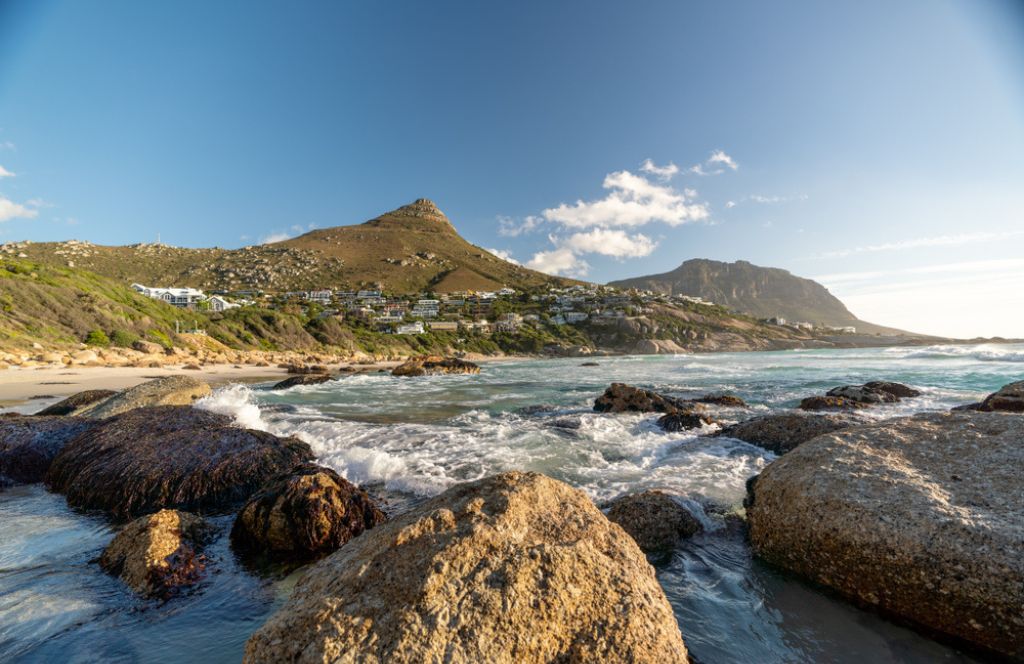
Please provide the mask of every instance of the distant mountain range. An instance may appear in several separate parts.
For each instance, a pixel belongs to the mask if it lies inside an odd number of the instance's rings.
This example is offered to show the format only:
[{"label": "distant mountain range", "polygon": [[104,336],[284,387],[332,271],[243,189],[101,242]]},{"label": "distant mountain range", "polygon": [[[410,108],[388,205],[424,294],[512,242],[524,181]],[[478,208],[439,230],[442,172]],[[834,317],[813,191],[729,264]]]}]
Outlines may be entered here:
[{"label": "distant mountain range", "polygon": [[808,322],[820,325],[857,327],[858,332],[891,334],[903,331],[877,325],[858,319],[843,303],[820,284],[812,280],[796,276],[783,269],[757,266],[745,261],[729,263],[703,259],[691,259],[670,272],[615,281],[608,284],[620,288],[633,288],[673,295],[697,296],[725,306],[736,311],[760,318],[781,317],[790,322]]},{"label": "distant mountain range", "polygon": [[127,283],[135,282],[153,286],[185,286],[209,290],[262,290],[272,292],[369,287],[377,286],[394,293],[411,293],[428,291],[495,290],[505,286],[522,290],[580,282],[546,275],[504,260],[462,239],[446,216],[429,200],[421,199],[361,224],[316,230],[286,241],[231,250],[218,248],[179,248],[156,243],[125,246],[104,246],[78,241],[51,243],[12,243],[5,246],[6,252],[54,266],[82,268]]}]

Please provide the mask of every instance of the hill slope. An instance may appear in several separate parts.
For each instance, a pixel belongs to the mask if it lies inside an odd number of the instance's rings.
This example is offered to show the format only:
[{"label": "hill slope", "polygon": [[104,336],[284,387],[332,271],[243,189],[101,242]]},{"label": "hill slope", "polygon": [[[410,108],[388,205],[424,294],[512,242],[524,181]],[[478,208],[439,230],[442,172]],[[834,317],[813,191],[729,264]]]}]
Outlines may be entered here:
[{"label": "hill slope", "polygon": [[704,259],[692,259],[685,262],[671,272],[616,281],[609,284],[620,288],[634,288],[670,294],[698,296],[746,314],[761,318],[780,316],[793,322],[806,321],[820,325],[843,326],[856,326],[859,332],[902,333],[900,331],[859,320],[843,303],[820,284],[812,280],[795,276],[786,270],[757,266],[745,261],[728,263]]},{"label": "hill slope", "polygon": [[422,199],[362,224],[317,230],[287,241],[232,250],[217,248],[180,248],[157,244],[105,246],[76,241],[53,243],[11,243],[0,246],[0,255],[27,259],[52,266],[82,268],[127,284],[135,282],[153,286],[187,286],[208,290],[261,290],[272,292],[318,289],[340,289],[379,285],[392,293],[412,293],[424,291],[488,290],[505,286],[522,289],[577,282],[546,275],[509,263],[464,240],[444,214],[430,200]]}]

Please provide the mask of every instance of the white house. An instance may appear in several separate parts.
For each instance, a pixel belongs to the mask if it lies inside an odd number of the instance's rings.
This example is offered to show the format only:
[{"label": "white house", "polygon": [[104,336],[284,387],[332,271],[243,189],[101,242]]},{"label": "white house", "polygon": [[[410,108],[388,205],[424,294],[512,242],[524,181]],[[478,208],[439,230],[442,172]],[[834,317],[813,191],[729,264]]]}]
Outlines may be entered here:
[{"label": "white house", "polygon": [[395,328],[395,334],[405,335],[408,334],[423,334],[425,331],[423,322],[419,321],[407,324],[399,325]]},{"label": "white house", "polygon": [[237,303],[229,301],[219,296],[212,296],[206,301],[209,303],[211,311],[220,312],[242,306]]},{"label": "white house", "polygon": [[174,306],[182,308],[188,308],[205,299],[205,294],[201,290],[190,288],[171,288],[149,287],[137,283],[130,286],[138,292],[154,299],[160,299]]}]

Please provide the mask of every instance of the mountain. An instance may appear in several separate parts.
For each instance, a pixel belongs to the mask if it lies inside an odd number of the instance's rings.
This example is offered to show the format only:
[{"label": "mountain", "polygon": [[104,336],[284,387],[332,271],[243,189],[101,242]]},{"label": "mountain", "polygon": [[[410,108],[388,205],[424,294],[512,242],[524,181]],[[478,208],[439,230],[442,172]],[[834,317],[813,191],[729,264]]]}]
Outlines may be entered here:
[{"label": "mountain", "polygon": [[126,283],[136,282],[154,286],[188,286],[205,290],[261,290],[273,292],[318,289],[353,289],[365,286],[379,286],[393,293],[413,293],[427,291],[492,290],[507,286],[521,290],[578,282],[542,274],[506,261],[462,239],[448,218],[429,200],[421,199],[361,224],[316,230],[286,241],[231,250],[218,248],[181,248],[158,244],[139,244],[127,246],[103,246],[74,240],[56,243],[10,243],[0,246],[0,255],[19,257],[54,266],[81,268]]},{"label": "mountain", "polygon": [[860,333],[905,334],[901,331],[859,320],[843,303],[820,284],[812,280],[796,276],[783,269],[757,266],[745,261],[728,263],[704,259],[693,259],[684,262],[675,270],[665,273],[616,281],[608,284],[620,288],[633,288],[675,295],[697,296],[759,318],[782,317],[791,322],[804,321],[819,325],[842,326],[855,326]]}]

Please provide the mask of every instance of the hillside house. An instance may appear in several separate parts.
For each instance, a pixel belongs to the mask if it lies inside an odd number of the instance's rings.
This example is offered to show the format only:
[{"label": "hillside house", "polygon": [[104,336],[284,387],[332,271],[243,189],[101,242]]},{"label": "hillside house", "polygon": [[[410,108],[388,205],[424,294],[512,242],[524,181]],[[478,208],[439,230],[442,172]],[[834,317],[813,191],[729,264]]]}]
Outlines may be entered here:
[{"label": "hillside house", "polygon": [[237,303],[229,301],[219,295],[215,295],[207,299],[211,310],[215,312],[222,312],[231,309],[240,307],[241,305]]},{"label": "hillside house", "polygon": [[159,299],[167,303],[180,308],[192,308],[200,302],[206,299],[205,294],[201,290],[190,288],[171,288],[149,287],[137,283],[130,286],[141,294],[154,299]]},{"label": "hillside house", "polygon": [[395,329],[394,333],[399,335],[422,334],[425,332],[423,322],[419,321],[406,324],[398,325]]}]

